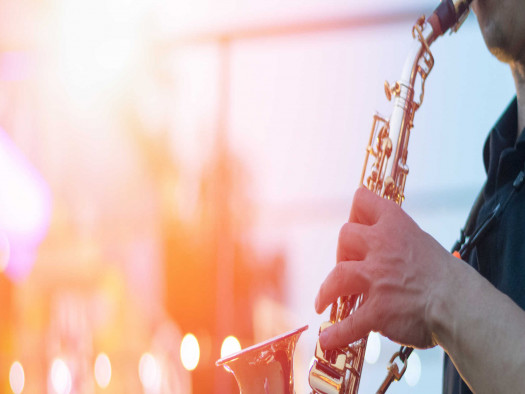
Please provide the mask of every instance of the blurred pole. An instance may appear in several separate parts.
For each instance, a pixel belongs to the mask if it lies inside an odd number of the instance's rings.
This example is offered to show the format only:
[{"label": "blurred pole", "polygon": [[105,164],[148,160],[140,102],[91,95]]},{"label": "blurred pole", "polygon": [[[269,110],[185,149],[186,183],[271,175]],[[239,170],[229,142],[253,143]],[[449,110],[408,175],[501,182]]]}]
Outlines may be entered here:
[{"label": "blurred pole", "polygon": [[[223,339],[228,335],[234,320],[234,258],[233,229],[228,188],[231,184],[232,176],[228,151],[228,135],[230,102],[230,71],[231,41],[227,38],[219,39],[218,102],[216,147],[217,163],[216,195],[217,221],[216,225],[217,253],[217,268],[216,325],[216,345],[215,349],[219,351],[215,354],[219,357],[220,347]],[[215,368],[215,393],[219,394],[232,392],[232,377],[222,368]]]}]

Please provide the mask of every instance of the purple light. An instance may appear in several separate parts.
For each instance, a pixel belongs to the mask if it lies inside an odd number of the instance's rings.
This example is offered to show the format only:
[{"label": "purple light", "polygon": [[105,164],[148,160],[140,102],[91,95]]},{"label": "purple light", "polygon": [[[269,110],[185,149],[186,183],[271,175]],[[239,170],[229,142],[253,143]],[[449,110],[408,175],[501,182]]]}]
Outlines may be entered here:
[{"label": "purple light", "polygon": [[51,212],[51,196],[48,186],[39,173],[23,155],[4,130],[0,128],[0,185],[0,227],[6,234],[10,248],[10,258],[5,272],[12,281],[22,281],[30,272],[35,259],[37,248],[48,230]]}]

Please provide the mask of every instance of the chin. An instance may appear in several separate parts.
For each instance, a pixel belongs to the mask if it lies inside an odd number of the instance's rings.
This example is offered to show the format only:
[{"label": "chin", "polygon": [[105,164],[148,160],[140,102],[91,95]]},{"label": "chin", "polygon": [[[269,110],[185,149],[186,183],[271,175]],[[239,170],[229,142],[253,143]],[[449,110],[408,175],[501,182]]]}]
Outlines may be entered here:
[{"label": "chin", "polygon": [[515,61],[515,59],[506,49],[499,47],[489,47],[489,51],[500,61],[505,63],[509,63],[509,64]]},{"label": "chin", "polygon": [[492,54],[499,60],[503,62],[507,63],[511,62],[515,60],[512,49],[511,41],[508,36],[502,28],[502,27],[495,23],[490,24],[485,26],[482,30],[484,40],[487,47]]}]

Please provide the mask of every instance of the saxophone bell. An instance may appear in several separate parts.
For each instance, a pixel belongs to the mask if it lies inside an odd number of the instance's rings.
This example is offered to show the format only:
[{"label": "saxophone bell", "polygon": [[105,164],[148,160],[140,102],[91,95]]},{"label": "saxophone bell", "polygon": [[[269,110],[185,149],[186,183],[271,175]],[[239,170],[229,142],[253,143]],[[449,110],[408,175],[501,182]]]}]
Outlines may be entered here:
[{"label": "saxophone bell", "polygon": [[234,375],[239,387],[240,393],[249,394],[294,394],[293,365],[293,357],[296,344],[302,332],[306,330],[309,326],[304,326],[298,329],[293,330],[264,342],[255,345],[229,356],[223,358],[215,362],[217,366],[222,366]]}]

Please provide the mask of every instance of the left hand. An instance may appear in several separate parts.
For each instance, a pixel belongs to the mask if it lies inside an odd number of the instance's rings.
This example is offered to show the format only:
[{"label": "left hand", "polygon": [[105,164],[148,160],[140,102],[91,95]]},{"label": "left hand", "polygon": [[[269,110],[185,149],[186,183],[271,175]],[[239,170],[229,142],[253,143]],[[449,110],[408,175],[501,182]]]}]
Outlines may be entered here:
[{"label": "left hand", "polygon": [[316,312],[321,313],[340,296],[364,293],[364,302],[358,310],[342,321],[324,330],[320,336],[321,346],[326,349],[344,346],[366,336],[371,331],[376,331],[396,342],[418,348],[427,348],[437,345],[432,332],[429,312],[441,291],[446,288],[449,263],[454,263],[455,258],[428,234],[421,230],[415,222],[394,202],[382,198],[362,187],[356,191],[353,202],[349,222],[345,223],[340,231],[337,253],[337,264],[322,284],[316,299]]}]

